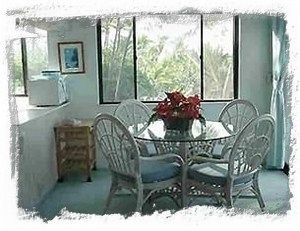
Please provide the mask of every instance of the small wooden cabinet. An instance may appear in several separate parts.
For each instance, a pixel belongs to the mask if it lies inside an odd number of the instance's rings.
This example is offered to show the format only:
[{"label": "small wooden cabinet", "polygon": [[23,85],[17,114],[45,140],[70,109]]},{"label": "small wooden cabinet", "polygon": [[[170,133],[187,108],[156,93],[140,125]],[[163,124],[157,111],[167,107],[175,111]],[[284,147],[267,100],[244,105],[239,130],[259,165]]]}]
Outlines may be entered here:
[{"label": "small wooden cabinet", "polygon": [[96,170],[96,164],[95,147],[93,133],[93,121],[85,120],[81,120],[76,123],[63,123],[59,124],[54,127],[56,146],[58,181],[62,182],[65,174],[69,172],[82,172],[86,174],[88,183],[92,181],[91,176],[91,169]]}]

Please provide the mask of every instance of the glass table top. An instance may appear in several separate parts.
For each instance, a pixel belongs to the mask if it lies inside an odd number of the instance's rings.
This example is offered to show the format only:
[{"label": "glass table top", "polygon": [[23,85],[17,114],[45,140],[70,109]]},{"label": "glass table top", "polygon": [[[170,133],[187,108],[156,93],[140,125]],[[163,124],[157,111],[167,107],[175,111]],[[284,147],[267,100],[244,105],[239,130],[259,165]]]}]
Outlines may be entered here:
[{"label": "glass table top", "polygon": [[167,130],[165,129],[163,121],[159,120],[152,123],[140,134],[134,135],[135,139],[150,141],[172,141],[170,142],[204,141],[216,140],[230,138],[232,135],[224,127],[221,122],[210,121],[206,121],[206,127],[203,126],[198,120],[194,120],[193,125],[191,130],[183,132],[181,132],[174,130]]}]

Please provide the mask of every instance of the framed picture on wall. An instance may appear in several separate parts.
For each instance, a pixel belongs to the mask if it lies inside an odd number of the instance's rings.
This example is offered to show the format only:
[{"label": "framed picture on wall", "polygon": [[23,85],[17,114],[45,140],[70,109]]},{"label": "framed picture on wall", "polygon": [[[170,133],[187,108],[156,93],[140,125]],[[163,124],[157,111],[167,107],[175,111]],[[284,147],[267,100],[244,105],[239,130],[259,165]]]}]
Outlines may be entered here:
[{"label": "framed picture on wall", "polygon": [[61,74],[74,74],[85,73],[84,61],[83,46],[83,42],[77,41],[79,42],[60,42],[58,43],[58,47],[59,65]]}]

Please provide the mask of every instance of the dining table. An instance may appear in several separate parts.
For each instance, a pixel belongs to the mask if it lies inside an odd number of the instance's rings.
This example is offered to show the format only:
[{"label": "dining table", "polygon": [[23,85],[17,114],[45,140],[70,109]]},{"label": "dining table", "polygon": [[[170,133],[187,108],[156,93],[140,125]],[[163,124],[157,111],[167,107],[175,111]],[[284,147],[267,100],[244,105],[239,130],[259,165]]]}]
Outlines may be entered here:
[{"label": "dining table", "polygon": [[233,134],[226,129],[221,122],[215,121],[206,121],[205,125],[201,124],[199,120],[194,120],[191,129],[187,130],[188,131],[170,130],[166,129],[162,120],[158,120],[151,123],[144,129],[142,133],[134,135],[135,139],[140,141],[153,142],[156,149],[160,154],[170,152],[178,154],[182,157],[185,162],[188,162],[191,157],[197,155],[205,156],[210,157],[214,157],[215,151],[220,152],[217,149],[229,139],[233,138]]},{"label": "dining table", "polygon": [[[221,158],[221,150],[223,146],[228,140],[232,139],[234,135],[225,128],[221,122],[215,121],[206,121],[206,124],[201,124],[199,120],[194,120],[191,129],[184,131],[172,130],[166,129],[162,120],[157,120],[147,125],[142,132],[133,136],[139,142],[153,143],[157,153],[161,155],[165,153],[174,153],[180,155],[184,162],[183,179],[186,177],[187,169],[192,162],[193,157],[197,156],[201,156],[205,158]],[[169,193],[177,194],[177,197],[182,199],[183,206],[187,205],[185,192],[182,192],[180,188],[172,188],[167,191],[163,191],[164,196]],[[196,194],[199,192],[193,192]]]}]

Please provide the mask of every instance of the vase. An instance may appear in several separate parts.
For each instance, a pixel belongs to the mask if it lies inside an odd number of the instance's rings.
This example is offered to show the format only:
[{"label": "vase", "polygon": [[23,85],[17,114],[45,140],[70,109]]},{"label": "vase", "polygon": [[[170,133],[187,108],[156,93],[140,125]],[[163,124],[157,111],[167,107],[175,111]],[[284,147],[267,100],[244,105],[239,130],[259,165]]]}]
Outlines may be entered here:
[{"label": "vase", "polygon": [[165,128],[167,130],[175,130],[180,131],[182,132],[191,130],[192,128],[193,123],[194,119],[181,118],[177,117],[173,117],[169,118],[165,118],[163,119]]}]

